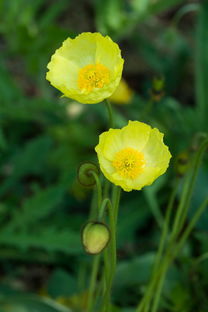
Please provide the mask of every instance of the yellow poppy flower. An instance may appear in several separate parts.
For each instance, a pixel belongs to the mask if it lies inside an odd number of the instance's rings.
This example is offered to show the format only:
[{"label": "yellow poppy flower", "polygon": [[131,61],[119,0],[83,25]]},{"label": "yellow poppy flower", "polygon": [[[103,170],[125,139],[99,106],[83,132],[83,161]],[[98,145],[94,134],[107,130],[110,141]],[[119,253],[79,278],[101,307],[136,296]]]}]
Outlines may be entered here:
[{"label": "yellow poppy flower", "polygon": [[100,102],[109,97],[115,90],[120,82],[124,61],[121,56],[121,52],[117,44],[112,41],[108,36],[104,37],[99,33],[93,33],[87,32],[79,35],[74,39],[69,38],[65,40],[60,48],[56,50],[56,51],[47,67],[49,70],[46,75],[46,79],[56,88],[62,92],[64,96],[71,98],[81,103],[86,103],[91,104]]},{"label": "yellow poppy flower", "polygon": [[95,149],[97,153],[101,170],[107,179],[116,185],[121,186],[123,190],[128,191],[141,189],[145,186],[150,184],[167,170],[171,156],[168,147],[163,142],[163,134],[159,132],[159,130],[139,121],[129,121],[128,125],[120,129],[110,129],[109,131],[102,133],[99,137],[99,143]]},{"label": "yellow poppy flower", "polygon": [[119,84],[114,93],[110,96],[109,100],[113,103],[118,104],[129,104],[133,96],[133,92],[132,89],[128,86],[127,82],[123,79],[122,78]]}]

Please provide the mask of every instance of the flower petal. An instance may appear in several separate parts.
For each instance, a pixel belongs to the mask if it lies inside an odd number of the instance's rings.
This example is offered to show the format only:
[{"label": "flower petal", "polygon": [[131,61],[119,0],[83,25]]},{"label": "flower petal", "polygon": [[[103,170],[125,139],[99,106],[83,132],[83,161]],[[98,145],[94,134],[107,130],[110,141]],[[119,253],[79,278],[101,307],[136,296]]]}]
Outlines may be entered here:
[{"label": "flower petal", "polygon": [[77,84],[78,68],[75,63],[74,63],[63,57],[59,55],[54,55],[51,60],[52,61],[48,64],[48,68],[50,71],[46,74],[46,79],[50,81],[53,86],[54,86],[61,91],[65,93],[70,94],[72,90],[77,88]]},{"label": "flower petal", "polygon": [[139,151],[141,151],[147,142],[148,141],[151,130],[151,127],[148,125],[144,123],[136,121],[129,121],[128,125],[124,127],[121,129],[122,135],[123,144],[126,148],[126,146],[134,148],[138,150]]},{"label": "flower petal", "polygon": [[169,164],[169,162],[171,155],[168,148],[163,142],[163,138],[164,134],[160,133],[158,129],[154,128],[151,132],[147,143],[142,151],[144,154],[146,162],[148,167],[160,167],[163,172],[165,172]]}]

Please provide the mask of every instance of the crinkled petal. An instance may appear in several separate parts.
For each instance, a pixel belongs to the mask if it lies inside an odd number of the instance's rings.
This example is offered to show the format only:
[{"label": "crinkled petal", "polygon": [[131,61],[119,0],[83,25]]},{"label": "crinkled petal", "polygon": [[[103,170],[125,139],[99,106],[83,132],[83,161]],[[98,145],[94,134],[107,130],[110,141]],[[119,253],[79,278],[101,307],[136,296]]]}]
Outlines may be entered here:
[{"label": "crinkled petal", "polygon": [[99,137],[99,143],[96,147],[95,149],[97,153],[102,154],[106,159],[111,161],[113,160],[116,153],[122,149],[123,145],[122,139],[121,136],[121,130],[119,129],[109,129],[111,130],[102,133]]},{"label": "crinkled petal", "polygon": [[68,94],[77,88],[78,66],[77,68],[76,64],[65,58],[59,55],[53,55],[51,61],[48,65],[49,72],[47,73],[46,78],[46,79],[50,81],[52,85],[64,93],[68,93]]},{"label": "crinkled petal", "polygon": [[74,39],[69,38],[64,41],[61,47],[57,51],[56,49],[56,54],[60,55],[60,56],[64,57],[72,62],[75,62],[79,68],[81,68],[88,64],[92,64],[95,63],[95,58],[97,42],[97,33],[91,34],[93,33],[83,33],[79,35]]},{"label": "crinkled petal", "polygon": [[131,147],[136,149],[139,151],[141,151],[147,142],[148,141],[151,130],[151,127],[148,125],[144,123],[136,121],[129,121],[128,125],[124,127],[121,129],[122,135],[122,140],[124,147]]},{"label": "crinkled petal", "polygon": [[151,131],[148,142],[147,143],[144,147],[142,151],[144,154],[146,162],[147,167],[160,167],[162,173],[166,171],[167,167],[168,167],[171,156],[171,155],[168,148],[163,142],[163,133],[160,133],[158,129],[155,128],[151,130]]}]

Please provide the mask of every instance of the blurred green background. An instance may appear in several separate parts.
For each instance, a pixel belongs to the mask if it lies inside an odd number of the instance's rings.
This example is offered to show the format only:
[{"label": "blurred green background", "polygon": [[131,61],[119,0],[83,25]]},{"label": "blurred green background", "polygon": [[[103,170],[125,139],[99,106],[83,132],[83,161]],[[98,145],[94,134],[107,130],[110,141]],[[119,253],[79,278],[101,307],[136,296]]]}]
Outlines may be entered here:
[{"label": "blurred green background", "polygon": [[[125,62],[123,76],[134,94],[129,103],[113,106],[116,113],[116,125],[121,128],[129,119],[147,122],[165,132],[165,140],[173,156],[168,172],[149,187],[140,192],[123,193],[118,222],[118,265],[113,290],[114,311],[133,312],[145,290],[160,236],[160,229],[169,195],[175,177],[179,177],[181,185],[191,156],[197,148],[200,133],[208,132],[208,1],[156,0],[75,0],[35,0],[0,0],[0,210],[0,312],[29,312],[85,311],[89,276],[93,257],[84,253],[80,240],[80,228],[88,219],[93,190],[82,187],[77,180],[77,169],[82,161],[97,161],[94,148],[98,141],[98,135],[107,129],[108,117],[103,103],[94,105],[81,105],[65,98],[45,80],[46,68],[51,56],[67,37],[73,37],[84,31],[97,31],[110,36],[119,44]],[[208,251],[208,213],[205,212],[177,260],[169,271],[162,296],[160,311],[208,312],[208,268],[206,258]],[[206,158],[199,174],[189,213],[190,217],[208,191],[208,167]]]}]

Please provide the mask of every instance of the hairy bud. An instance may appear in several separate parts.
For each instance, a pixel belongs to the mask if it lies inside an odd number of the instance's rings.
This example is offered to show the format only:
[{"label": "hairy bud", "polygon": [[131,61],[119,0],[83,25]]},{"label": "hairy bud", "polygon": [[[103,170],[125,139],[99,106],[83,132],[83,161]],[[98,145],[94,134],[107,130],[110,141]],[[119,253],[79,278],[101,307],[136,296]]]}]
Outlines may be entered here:
[{"label": "hairy bud", "polygon": [[99,254],[107,245],[110,239],[110,232],[108,228],[104,223],[96,222],[88,222],[84,227],[82,231],[82,241],[85,251],[90,254]]}]

